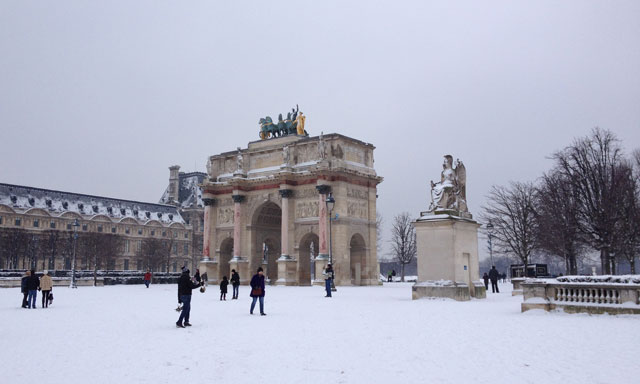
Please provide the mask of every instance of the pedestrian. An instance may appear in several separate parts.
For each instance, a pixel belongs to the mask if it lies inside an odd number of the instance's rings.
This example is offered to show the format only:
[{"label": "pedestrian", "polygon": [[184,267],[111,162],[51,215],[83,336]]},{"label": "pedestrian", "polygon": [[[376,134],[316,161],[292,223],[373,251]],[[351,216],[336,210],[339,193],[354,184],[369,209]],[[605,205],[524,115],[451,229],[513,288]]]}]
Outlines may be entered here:
[{"label": "pedestrian", "polygon": [[30,271],[26,271],[24,276],[22,277],[21,282],[21,293],[23,294],[22,307],[23,308],[27,308],[27,302],[28,294],[27,285],[27,281],[30,275]]},{"label": "pedestrian", "polygon": [[392,271],[392,277],[395,277],[396,276],[396,272],[394,268]]},{"label": "pedestrian", "polygon": [[27,303],[27,307],[35,309],[36,307],[36,303],[37,293],[39,286],[39,279],[36,275],[34,269],[31,269],[29,278],[27,278],[26,285],[28,293]]},{"label": "pedestrian", "polygon": [[485,290],[488,290],[488,286],[489,278],[488,274],[485,272],[483,275],[484,284],[485,286]]},{"label": "pedestrian", "polygon": [[226,302],[227,287],[229,283],[227,276],[223,276],[223,278],[220,284],[220,301],[225,300]]},{"label": "pedestrian", "polygon": [[52,291],[52,278],[48,275],[48,271],[44,269],[43,275],[40,279],[39,285],[40,285],[39,289],[41,289],[42,293],[42,308],[48,308],[50,294]]},{"label": "pedestrian", "polygon": [[146,272],[144,275],[144,283],[146,286],[146,288],[150,288],[149,287],[151,281],[152,275],[149,269],[148,268]]},{"label": "pedestrian", "polygon": [[202,281],[206,286],[206,284],[208,281],[208,276],[206,270],[201,276]]},{"label": "pedestrian", "polygon": [[500,275],[497,270],[495,266],[492,266],[492,268],[489,273],[489,277],[491,281],[492,288],[492,292],[495,293],[499,293],[498,284],[498,279]]},{"label": "pedestrian", "polygon": [[262,267],[259,267],[256,274],[252,278],[250,282],[251,290],[250,297],[252,297],[252,303],[250,309],[250,314],[252,314],[255,307],[256,301],[259,300],[260,308],[260,312],[261,316],[265,316],[264,307],[265,285],[265,279]]},{"label": "pedestrian", "polygon": [[194,278],[197,283],[201,283],[201,278],[200,274],[199,269],[196,269],[196,271],[194,277]]},{"label": "pedestrian", "polygon": [[181,313],[175,325],[179,328],[184,328],[191,325],[189,321],[190,317],[192,290],[198,288],[202,284],[192,282],[189,269],[183,266],[181,275],[178,282],[178,303],[182,305]]},{"label": "pedestrian", "polygon": [[233,288],[233,292],[232,299],[238,299],[239,288],[240,284],[240,279],[239,274],[234,270],[236,269],[232,269],[231,282]]},{"label": "pedestrian", "polygon": [[392,271],[390,270],[387,275],[388,275],[388,282],[392,282]]},{"label": "pedestrian", "polygon": [[325,279],[325,283],[326,295],[325,297],[332,297],[331,292],[331,283],[334,276],[334,272],[331,264],[329,262],[325,268],[323,272],[323,275]]}]

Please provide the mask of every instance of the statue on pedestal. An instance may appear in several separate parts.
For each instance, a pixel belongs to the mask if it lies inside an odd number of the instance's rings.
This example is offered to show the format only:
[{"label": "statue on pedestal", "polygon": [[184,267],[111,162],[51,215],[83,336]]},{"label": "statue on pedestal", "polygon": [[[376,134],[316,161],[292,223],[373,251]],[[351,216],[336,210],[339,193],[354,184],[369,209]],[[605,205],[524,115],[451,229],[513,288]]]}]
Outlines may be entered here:
[{"label": "statue on pedestal", "polygon": [[326,144],[324,140],[323,132],[320,133],[318,144],[318,156],[321,161],[326,159]]},{"label": "statue on pedestal", "polygon": [[443,169],[440,182],[435,183],[431,180],[431,203],[429,209],[430,211],[445,210],[452,210],[460,212],[468,212],[466,201],[466,169],[463,163],[458,159],[453,164],[453,157],[450,155],[444,155]]},{"label": "statue on pedestal", "polygon": [[236,173],[241,174],[243,173],[243,158],[242,153],[240,147],[237,148],[238,152],[236,160],[237,162],[237,168]]}]

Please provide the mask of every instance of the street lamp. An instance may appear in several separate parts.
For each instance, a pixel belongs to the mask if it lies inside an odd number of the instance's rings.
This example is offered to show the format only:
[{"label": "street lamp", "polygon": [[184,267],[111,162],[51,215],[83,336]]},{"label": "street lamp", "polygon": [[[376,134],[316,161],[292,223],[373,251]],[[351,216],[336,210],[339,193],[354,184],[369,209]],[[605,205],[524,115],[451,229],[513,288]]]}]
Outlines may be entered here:
[{"label": "street lamp", "polygon": [[79,219],[75,219],[73,225],[73,232],[74,230],[73,239],[74,239],[73,244],[73,249],[72,270],[70,288],[77,288],[75,273],[76,265],[76,245],[78,236],[77,231],[80,224],[78,220]]},{"label": "street lamp", "polygon": [[486,226],[487,231],[489,248],[490,254],[491,265],[493,266],[494,265],[493,261],[492,252],[492,234],[494,227],[490,220]]},{"label": "street lamp", "polygon": [[[335,199],[333,197],[331,192],[328,196],[325,201],[329,214],[329,226],[330,224],[329,233],[329,253],[330,263],[333,269],[332,250],[332,224],[333,218],[332,211],[334,207],[335,203]],[[331,291],[335,292],[337,290],[334,283],[334,279],[332,277],[331,282]]]}]

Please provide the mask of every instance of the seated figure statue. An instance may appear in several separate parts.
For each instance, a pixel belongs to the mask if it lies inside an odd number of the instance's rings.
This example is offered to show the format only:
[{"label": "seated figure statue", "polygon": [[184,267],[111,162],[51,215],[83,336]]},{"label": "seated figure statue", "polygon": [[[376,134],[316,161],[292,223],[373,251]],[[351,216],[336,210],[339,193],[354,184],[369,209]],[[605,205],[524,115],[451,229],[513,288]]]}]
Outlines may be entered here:
[{"label": "seated figure statue", "polygon": [[456,163],[456,168],[454,168],[453,159],[452,155],[445,155],[443,165],[440,182],[435,183],[431,180],[431,203],[429,209],[430,211],[443,210],[454,210],[462,212],[467,212],[466,199],[466,171],[462,162],[458,160]]}]

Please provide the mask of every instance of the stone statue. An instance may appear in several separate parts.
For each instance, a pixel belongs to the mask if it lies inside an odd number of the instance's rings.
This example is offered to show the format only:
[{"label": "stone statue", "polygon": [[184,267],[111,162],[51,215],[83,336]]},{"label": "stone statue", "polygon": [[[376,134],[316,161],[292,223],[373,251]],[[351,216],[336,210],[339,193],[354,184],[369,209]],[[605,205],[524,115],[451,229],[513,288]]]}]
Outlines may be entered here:
[{"label": "stone statue", "polygon": [[288,146],[284,146],[283,149],[283,163],[285,166],[289,166],[290,164],[290,147]]},{"label": "stone statue", "polygon": [[440,182],[435,183],[431,180],[431,203],[429,209],[430,211],[445,210],[454,210],[460,212],[468,212],[466,201],[466,170],[464,164],[458,159],[455,164],[455,169],[452,155],[444,155],[443,169]]},{"label": "stone statue", "polygon": [[313,262],[314,259],[314,244],[312,241],[310,244],[310,257]]},{"label": "stone statue", "polygon": [[240,147],[237,147],[238,152],[236,160],[237,164],[237,168],[236,172],[241,173],[243,172],[243,158]]},{"label": "stone statue", "polygon": [[320,133],[318,144],[318,156],[320,160],[325,160],[326,158],[326,144],[324,140],[323,133],[323,132]]}]

